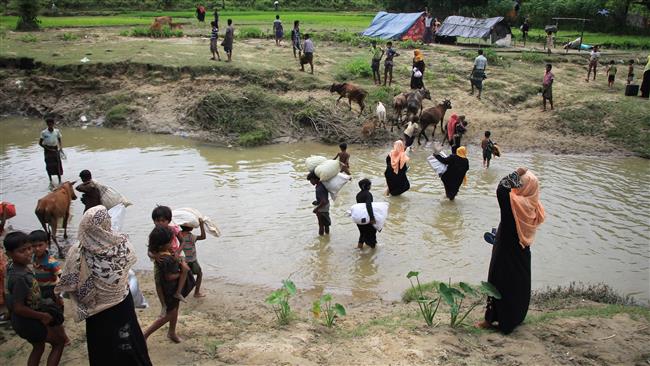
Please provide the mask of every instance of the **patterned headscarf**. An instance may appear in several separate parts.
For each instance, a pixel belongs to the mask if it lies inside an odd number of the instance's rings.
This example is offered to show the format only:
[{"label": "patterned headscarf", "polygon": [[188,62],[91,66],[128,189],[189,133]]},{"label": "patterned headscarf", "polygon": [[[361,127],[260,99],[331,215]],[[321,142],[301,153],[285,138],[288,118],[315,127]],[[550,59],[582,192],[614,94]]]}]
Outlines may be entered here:
[{"label": "patterned headscarf", "polygon": [[104,206],[96,206],[86,211],[79,226],[78,235],[79,242],[70,248],[61,280],[56,287],[56,293],[68,293],[76,309],[74,313],[74,319],[78,322],[120,303],[128,296],[128,272],[137,260],[132,246],[129,242],[127,235],[111,232],[111,217]]}]

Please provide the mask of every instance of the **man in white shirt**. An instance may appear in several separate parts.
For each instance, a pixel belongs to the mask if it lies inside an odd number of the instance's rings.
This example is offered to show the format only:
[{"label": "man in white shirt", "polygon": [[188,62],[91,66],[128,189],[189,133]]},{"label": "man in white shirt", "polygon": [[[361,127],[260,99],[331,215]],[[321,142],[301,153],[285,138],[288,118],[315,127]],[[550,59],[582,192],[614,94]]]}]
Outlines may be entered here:
[{"label": "man in white shirt", "polygon": [[310,73],[313,74],[313,55],[315,48],[309,34],[305,34],[304,38],[305,40],[303,44],[304,52],[300,59],[301,71],[305,71],[303,66],[308,63],[311,69]]},{"label": "man in white shirt", "polygon": [[63,173],[63,169],[61,160],[62,136],[59,130],[54,127],[54,119],[51,118],[46,119],[47,128],[42,131],[39,141],[39,145],[44,149],[44,156],[46,167],[51,186],[52,184],[52,175],[56,175],[58,179],[59,184],[61,184],[61,176]]},{"label": "man in white shirt", "polygon": [[430,13],[428,11],[425,16],[424,23],[425,21],[425,26],[423,39],[425,44],[428,44],[432,42],[433,38],[433,33],[432,29],[433,19]]},{"label": "man in white shirt", "polygon": [[601,54],[599,51],[599,47],[598,46],[594,46],[594,47],[590,53],[588,74],[586,80],[584,81],[588,82],[592,71],[593,71],[593,79],[595,82],[596,73],[599,61]]},{"label": "man in white shirt", "polygon": [[478,55],[475,59],[473,69],[470,76],[471,88],[470,96],[474,94],[474,88],[478,89],[478,99],[481,100],[482,87],[482,83],[486,76],[485,72],[487,65],[487,58],[483,54],[483,50],[479,49],[478,51]]}]

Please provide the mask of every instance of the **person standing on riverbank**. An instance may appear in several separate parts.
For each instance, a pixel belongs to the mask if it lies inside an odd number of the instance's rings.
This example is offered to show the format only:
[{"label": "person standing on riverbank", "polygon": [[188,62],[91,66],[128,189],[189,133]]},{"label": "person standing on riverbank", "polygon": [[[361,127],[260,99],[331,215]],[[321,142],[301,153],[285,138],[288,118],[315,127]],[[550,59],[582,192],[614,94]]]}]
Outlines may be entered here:
[{"label": "person standing on riverbank", "polygon": [[608,86],[610,89],[614,86],[615,79],[617,72],[617,68],[614,60],[611,60],[607,68],[606,73],[608,76]]},{"label": "person standing on riverbank", "polygon": [[52,180],[52,175],[56,175],[58,179],[58,183],[61,184],[61,177],[63,173],[63,168],[61,159],[62,145],[62,136],[60,131],[54,127],[55,123],[53,118],[47,118],[46,120],[47,128],[42,131],[39,141],[39,145],[44,149],[44,157],[47,173],[50,181],[50,185],[53,185]]},{"label": "person standing on riverbank", "polygon": [[417,89],[421,89],[425,88],[423,83],[425,68],[424,56],[422,52],[417,48],[414,52],[410,85],[411,89],[415,90]]},{"label": "person standing on riverbank", "polygon": [[313,210],[313,212],[317,217],[319,229],[318,232],[320,236],[329,235],[331,223],[331,220],[329,212],[330,205],[329,200],[329,193],[318,177],[314,172],[310,172],[307,177],[310,183],[315,186],[316,200],[313,205],[317,206]]},{"label": "person standing on riverbank", "polygon": [[484,320],[476,325],[481,328],[488,328],[495,327],[505,334],[509,334],[525,319],[529,306],[531,294],[531,254],[530,247],[534,241],[537,228],[545,221],[545,211],[540,199],[540,189],[537,177],[525,168],[521,167],[514,172],[503,178],[498,185],[496,194],[500,210],[500,221],[492,251],[488,275],[488,282],[497,288],[501,295],[501,299],[488,297]]},{"label": "person standing on riverbank", "polygon": [[370,51],[372,55],[371,63],[371,67],[373,74],[373,80],[375,85],[381,85],[380,65],[381,60],[384,54],[384,50],[380,47],[377,47],[377,43],[376,40],[371,40],[371,49]]},{"label": "person standing on riverbank", "polygon": [[530,27],[528,20],[526,17],[522,25],[521,26],[522,37],[524,48],[526,45],[526,44]]},{"label": "person standing on riverbank", "polygon": [[211,24],[212,28],[210,40],[210,50],[212,54],[211,60],[216,60],[221,61],[220,55],[218,49],[218,24],[216,21],[212,21]]},{"label": "person standing on riverbank", "polygon": [[204,6],[202,5],[198,5],[196,8],[196,16],[198,21],[202,23],[205,21],[206,10]]},{"label": "person standing on riverbank", "polygon": [[552,86],[554,82],[554,75],[551,70],[552,70],[552,66],[549,62],[546,66],[545,73],[543,79],[542,91],[543,103],[543,110],[541,111],[546,111],[546,101],[549,100],[551,110],[553,110],[553,99]]},{"label": "person standing on riverbank", "polygon": [[595,81],[596,74],[599,60],[601,54],[599,51],[599,46],[594,46],[590,53],[589,63],[588,68],[588,73],[587,77],[584,81],[588,82],[591,75],[592,69],[593,71],[593,80]]},{"label": "person standing on riverbank", "polygon": [[227,55],[227,61],[225,62],[231,62],[232,60],[232,56],[234,37],[234,28],[232,25],[232,19],[228,19],[227,22],[228,26],[227,26],[224,38],[224,40],[222,44]]},{"label": "person standing on riverbank", "polygon": [[384,63],[384,81],[383,86],[386,86],[387,80],[390,87],[392,83],[394,62],[393,58],[400,55],[392,47],[393,45],[391,41],[387,41],[386,57]]},{"label": "person standing on riverbank", "polygon": [[486,77],[486,70],[488,62],[487,58],[483,54],[483,49],[478,49],[478,55],[475,59],[473,69],[470,76],[471,90],[470,95],[474,95],[474,88],[478,89],[478,95],[477,97],[480,101],[482,91],[483,81]]},{"label": "person standing on riverbank", "polygon": [[311,39],[309,34],[305,34],[304,39],[305,39],[304,44],[304,53],[300,60],[301,67],[301,71],[305,71],[304,67],[305,63],[310,65],[310,73],[313,74],[314,72],[313,61],[313,57],[315,49],[314,45]]}]

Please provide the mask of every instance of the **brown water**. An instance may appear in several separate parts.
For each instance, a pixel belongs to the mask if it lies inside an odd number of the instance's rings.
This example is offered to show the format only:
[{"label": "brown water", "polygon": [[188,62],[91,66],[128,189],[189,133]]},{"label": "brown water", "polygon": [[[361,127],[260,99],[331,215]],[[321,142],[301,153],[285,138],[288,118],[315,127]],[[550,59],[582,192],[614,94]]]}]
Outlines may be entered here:
[{"label": "brown water", "polygon": [[[605,282],[625,294],[633,294],[646,301],[650,296],[650,161],[637,158],[580,156],[557,156],[540,153],[506,153],[504,158],[494,160],[490,170],[481,169],[480,149],[470,146],[469,182],[453,203],[445,199],[443,187],[424,159],[430,152],[423,149],[413,154],[409,173],[412,189],[401,197],[383,198],[385,159],[388,148],[349,147],[354,184],[347,184],[331,207],[333,224],[330,237],[318,238],[315,216],[311,213],[315,190],[305,179],[304,158],[314,153],[333,157],[339,148],[315,143],[269,146],[251,149],[219,148],[183,138],[90,127],[86,130],[62,128],[65,154],[64,179],[74,180],[82,169],[90,169],[97,180],[121,191],[135,204],[128,208],[125,228],[138,252],[138,268],[152,268],[146,256],[146,238],[153,225],[149,214],[156,204],[196,208],[215,219],[224,236],[199,242],[199,260],[207,276],[235,283],[276,286],[289,275],[299,287],[362,296],[377,293],[386,298],[397,298],[408,285],[405,275],[409,270],[420,270],[424,280],[459,280],[477,282],[486,278],[491,248],[482,238],[484,232],[498,225],[499,210],[494,191],[499,179],[522,164],[535,171],[540,179],[547,220],[540,229],[532,249],[533,288],[560,285],[574,281]],[[41,121],[8,118],[0,122],[1,199],[16,203],[19,216],[9,221],[16,229],[31,230],[40,227],[33,211],[37,199],[49,191],[41,149],[37,144]],[[345,214],[357,192],[356,182],[363,176],[372,179],[374,199],[390,201],[389,220],[379,236],[378,249],[357,251],[358,229]],[[84,205],[75,200],[70,233],[72,243]]]}]

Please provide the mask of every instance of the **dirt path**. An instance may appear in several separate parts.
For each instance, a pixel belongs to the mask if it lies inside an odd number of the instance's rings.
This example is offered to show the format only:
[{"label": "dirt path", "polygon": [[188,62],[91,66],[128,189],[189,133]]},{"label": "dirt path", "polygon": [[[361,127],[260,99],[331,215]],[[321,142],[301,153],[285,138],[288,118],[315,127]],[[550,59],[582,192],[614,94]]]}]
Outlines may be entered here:
[{"label": "dirt path", "polygon": [[[578,365],[647,364],[650,360],[650,323],[648,309],[598,304],[578,299],[566,302],[560,310],[533,303],[525,324],[508,336],[472,328],[451,329],[446,323],[448,315],[445,309],[436,316],[437,325],[427,328],[419,316],[416,305],[385,301],[375,297],[365,299],[337,298],[347,309],[348,316],[340,319],[333,329],[326,328],[313,319],[309,312],[311,302],[318,294],[301,292],[290,302],[297,315],[288,326],[277,327],[271,309],[262,302],[271,289],[228,284],[215,280],[207,280],[208,296],[202,299],[189,298],[187,304],[181,304],[178,332],[184,340],[181,344],[173,344],[166,337],[165,326],[148,341],[150,355],[155,365],[195,364],[200,365],[233,364],[340,365],[444,365]],[[84,324],[75,324],[69,316],[65,325],[73,343],[65,350],[62,365],[81,365],[87,359]],[[3,326],[2,335],[6,338],[0,346],[0,359],[3,364],[25,364],[31,347]],[[152,322],[159,311],[152,284],[152,273],[139,273],[144,292],[151,305],[147,310],[137,310],[141,326],[145,327]],[[480,318],[482,309],[477,308],[472,314],[470,323]]]}]

